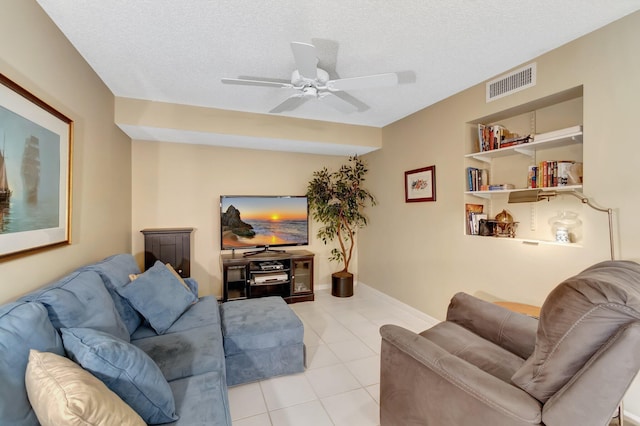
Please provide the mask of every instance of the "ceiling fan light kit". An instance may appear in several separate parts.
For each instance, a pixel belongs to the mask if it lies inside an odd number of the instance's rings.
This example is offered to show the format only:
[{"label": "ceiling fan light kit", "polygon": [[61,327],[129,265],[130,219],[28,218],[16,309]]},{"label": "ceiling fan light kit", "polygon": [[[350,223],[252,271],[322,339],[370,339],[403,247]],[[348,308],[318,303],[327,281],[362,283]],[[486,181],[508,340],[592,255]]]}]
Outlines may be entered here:
[{"label": "ceiling fan light kit", "polygon": [[293,89],[299,91],[268,112],[277,113],[292,110],[300,106],[310,99],[325,99],[327,104],[345,113],[362,110],[362,103],[347,97],[335,96],[336,92],[383,87],[392,87],[398,85],[398,73],[389,73],[358,77],[331,80],[328,72],[317,67],[318,60],[315,46],[307,43],[292,42],[291,47],[297,69],[292,72],[290,84],[275,81],[237,78],[224,78],[220,81],[227,84]]}]

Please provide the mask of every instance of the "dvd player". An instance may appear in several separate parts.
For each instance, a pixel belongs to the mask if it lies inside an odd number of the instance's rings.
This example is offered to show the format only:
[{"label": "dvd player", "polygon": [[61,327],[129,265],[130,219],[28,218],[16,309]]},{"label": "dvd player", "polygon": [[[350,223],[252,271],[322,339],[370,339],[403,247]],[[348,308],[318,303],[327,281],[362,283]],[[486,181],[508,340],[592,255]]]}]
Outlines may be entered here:
[{"label": "dvd player", "polygon": [[278,273],[276,274],[256,275],[254,278],[254,282],[257,284],[264,284],[274,282],[278,282],[287,281],[289,276],[285,273]]},{"label": "dvd player", "polygon": [[271,261],[269,262],[264,262],[260,263],[260,268],[265,271],[272,270],[280,270],[284,269],[284,265],[282,263],[275,261]]}]

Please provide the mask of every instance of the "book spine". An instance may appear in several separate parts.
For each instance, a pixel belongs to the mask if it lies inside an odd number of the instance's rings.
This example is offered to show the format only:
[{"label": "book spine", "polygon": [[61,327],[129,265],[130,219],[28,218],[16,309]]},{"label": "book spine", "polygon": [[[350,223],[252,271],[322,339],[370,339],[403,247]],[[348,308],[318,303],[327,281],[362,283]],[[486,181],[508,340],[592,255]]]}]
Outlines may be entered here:
[{"label": "book spine", "polygon": [[473,191],[477,190],[475,187],[476,181],[475,183],[477,169],[472,167],[467,167],[467,181],[468,191]]},{"label": "book spine", "polygon": [[536,181],[537,167],[535,166],[529,166],[528,171],[527,187],[530,188],[536,188]]},{"label": "book spine", "polygon": [[480,123],[477,125],[478,129],[478,151],[483,153],[484,149],[485,129],[485,125]]}]

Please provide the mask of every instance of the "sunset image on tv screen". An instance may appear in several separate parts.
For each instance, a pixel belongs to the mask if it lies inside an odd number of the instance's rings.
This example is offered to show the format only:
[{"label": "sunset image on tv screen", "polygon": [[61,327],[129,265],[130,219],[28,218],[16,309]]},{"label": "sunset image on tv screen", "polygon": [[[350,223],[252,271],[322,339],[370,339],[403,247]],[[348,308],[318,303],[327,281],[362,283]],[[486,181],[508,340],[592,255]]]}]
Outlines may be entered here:
[{"label": "sunset image on tv screen", "polygon": [[222,249],[242,248],[272,246],[301,245],[308,245],[308,210],[306,197],[280,197],[222,196],[221,201],[221,213]]}]

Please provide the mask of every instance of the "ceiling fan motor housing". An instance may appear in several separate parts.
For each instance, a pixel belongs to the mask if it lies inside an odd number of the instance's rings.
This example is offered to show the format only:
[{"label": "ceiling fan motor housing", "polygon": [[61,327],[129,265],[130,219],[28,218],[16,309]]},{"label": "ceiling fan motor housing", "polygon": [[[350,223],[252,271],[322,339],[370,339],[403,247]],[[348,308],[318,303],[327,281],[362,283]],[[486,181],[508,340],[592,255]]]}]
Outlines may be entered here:
[{"label": "ceiling fan motor housing", "polygon": [[291,84],[296,87],[300,87],[311,86],[317,88],[325,88],[326,83],[329,79],[329,76],[327,72],[317,67],[317,75],[316,79],[305,78],[301,76],[298,70],[294,70],[291,77]]}]

